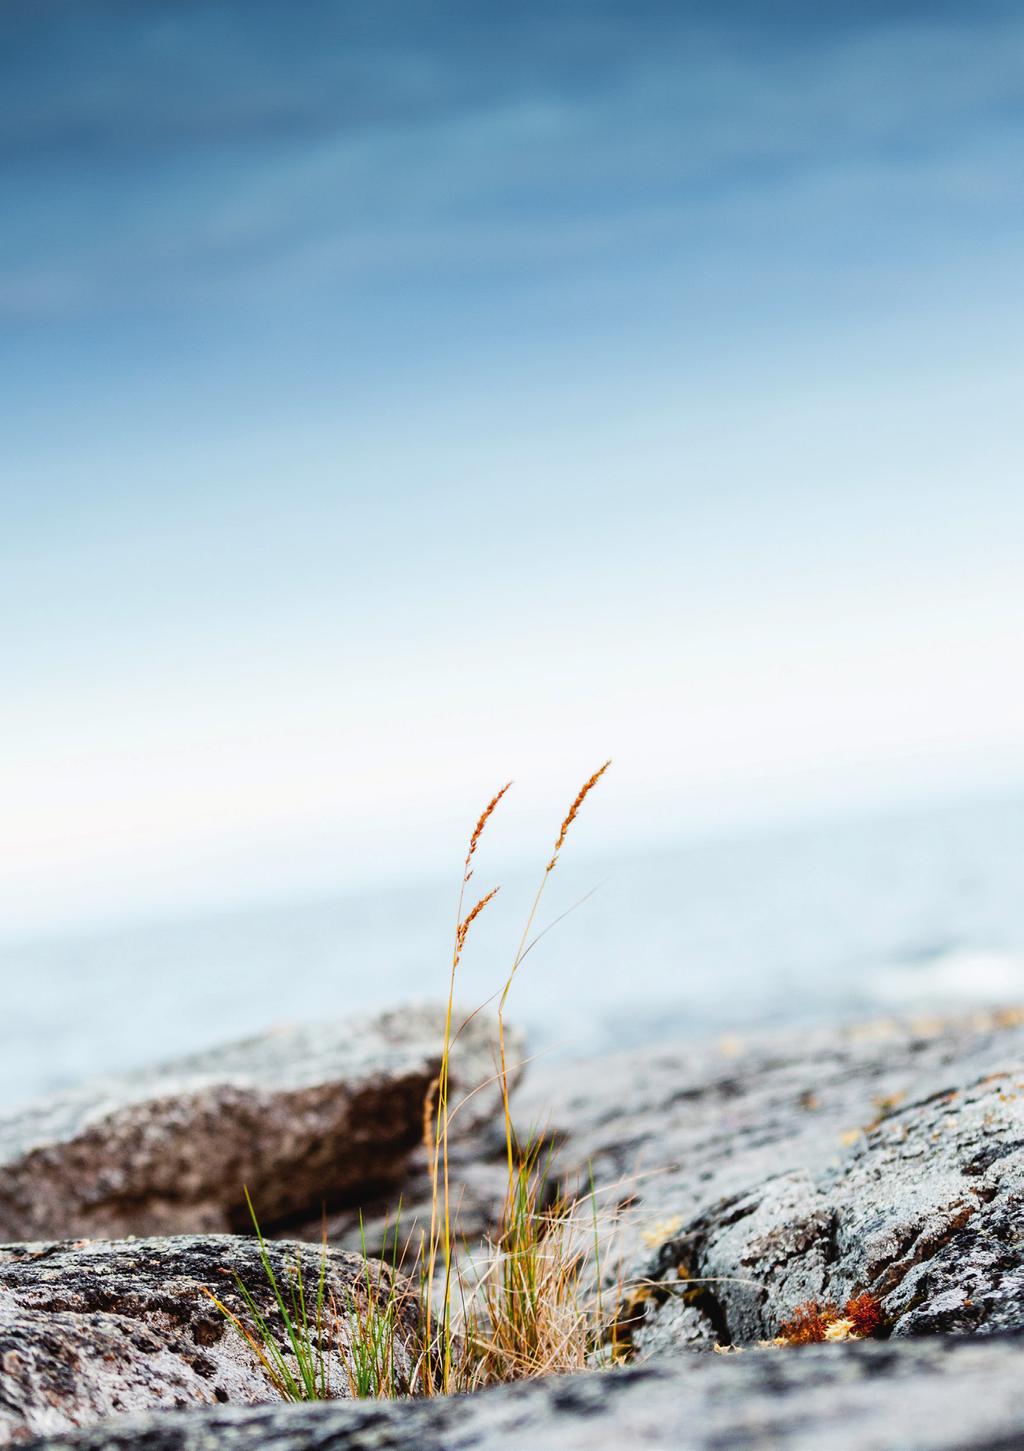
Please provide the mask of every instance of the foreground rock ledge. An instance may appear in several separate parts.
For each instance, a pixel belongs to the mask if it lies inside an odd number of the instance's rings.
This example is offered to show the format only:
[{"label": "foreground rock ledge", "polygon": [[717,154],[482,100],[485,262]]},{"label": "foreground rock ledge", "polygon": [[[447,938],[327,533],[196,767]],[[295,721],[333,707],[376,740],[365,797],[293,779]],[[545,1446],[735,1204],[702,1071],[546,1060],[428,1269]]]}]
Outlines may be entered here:
[{"label": "foreground rock ledge", "polygon": [[540,1382],[445,1401],[333,1403],[311,1407],[283,1406],[133,1417],[69,1436],[32,1441],[31,1451],[62,1447],[84,1451],[619,1451],[632,1445],[666,1451],[969,1451],[1010,1451],[1024,1444],[1024,1399],[1019,1392],[1024,1336],[1008,1335],[981,1339],[938,1338],[929,1340],[812,1347],[786,1351],[752,1351],[730,1356],[689,1356],[619,1371]]},{"label": "foreground rock ledge", "polygon": [[[228,1402],[254,1404],[278,1399],[271,1380],[256,1356],[204,1293],[205,1286],[248,1323],[251,1319],[233,1280],[236,1273],[282,1342],[284,1334],[254,1239],[229,1236],[181,1237],[132,1241],[0,1246],[0,1444],[19,1443],[32,1434],[62,1432],[115,1413]],[[346,1252],[329,1252],[325,1287],[337,1306],[346,1307],[374,1292],[387,1300],[392,1280],[389,1267]],[[315,1246],[277,1242],[267,1249],[281,1284],[300,1255],[305,1287],[315,1292],[322,1254]],[[340,1318],[325,1341],[326,1366],[333,1393],[348,1393],[346,1325]],[[398,1371],[409,1374],[415,1352],[416,1307],[411,1295],[404,1301],[396,1341]]]},{"label": "foreground rock ledge", "polygon": [[[368,1018],[288,1028],[129,1075],[97,1081],[0,1119],[0,1240],[230,1231],[250,1228],[241,1189],[248,1184],[265,1229],[299,1215],[318,1217],[325,1202],[349,1200],[400,1181],[408,1154],[422,1136],[424,1098],[438,1069],[444,1010],[414,1006]],[[467,1092],[492,1076],[492,1028],[478,1018],[463,1032],[453,1057],[454,1090]],[[480,1094],[459,1123],[468,1128],[473,1113],[493,1112],[493,1096]]]}]

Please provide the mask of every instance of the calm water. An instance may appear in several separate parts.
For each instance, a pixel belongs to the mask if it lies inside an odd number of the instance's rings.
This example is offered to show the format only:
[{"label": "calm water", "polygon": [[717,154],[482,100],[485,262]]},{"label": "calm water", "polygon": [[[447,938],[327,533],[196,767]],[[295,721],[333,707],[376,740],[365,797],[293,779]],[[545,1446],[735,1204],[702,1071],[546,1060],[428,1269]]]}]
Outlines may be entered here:
[{"label": "calm water", "polygon": [[[940,1008],[1024,997],[1024,798],[705,844],[620,861],[564,860],[541,918],[543,924],[598,882],[599,891],[550,934],[526,961],[514,991],[514,1015],[539,1047],[574,1052],[603,1045],[842,1015]],[[443,994],[453,906],[448,884],[295,904],[113,933],[0,947],[0,1108],[12,1105],[90,1074],[136,1066],[285,1021],[353,1012]],[[474,1006],[499,984],[532,883],[508,880],[495,908],[481,919],[465,964],[463,998]]]}]

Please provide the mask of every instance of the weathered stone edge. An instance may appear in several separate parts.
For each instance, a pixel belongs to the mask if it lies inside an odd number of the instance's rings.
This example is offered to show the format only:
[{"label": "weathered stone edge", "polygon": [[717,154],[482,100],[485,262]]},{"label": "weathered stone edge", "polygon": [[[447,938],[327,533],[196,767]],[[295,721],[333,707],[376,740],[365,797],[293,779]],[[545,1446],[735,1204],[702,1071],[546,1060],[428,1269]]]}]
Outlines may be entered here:
[{"label": "weathered stone edge", "polygon": [[314,1451],[541,1451],[584,1446],[602,1451],[636,1442],[670,1451],[722,1451],[726,1448],[847,1451],[862,1447],[877,1451],[1010,1451],[1024,1445],[1024,1400],[1019,1391],[1024,1331],[996,1335],[813,1347],[789,1351],[754,1351],[729,1356],[689,1355],[610,1372],[556,1378],[447,1400],[252,1407],[151,1414],[104,1422],[82,1432],[25,1442],[26,1451]]}]

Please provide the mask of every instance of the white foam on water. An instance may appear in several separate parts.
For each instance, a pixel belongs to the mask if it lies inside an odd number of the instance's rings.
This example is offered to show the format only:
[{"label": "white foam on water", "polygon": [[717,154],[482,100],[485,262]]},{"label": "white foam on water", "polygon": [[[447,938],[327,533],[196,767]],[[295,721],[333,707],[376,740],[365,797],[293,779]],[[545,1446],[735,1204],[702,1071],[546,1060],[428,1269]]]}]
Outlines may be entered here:
[{"label": "white foam on water", "polygon": [[881,1001],[903,1006],[946,1003],[968,1006],[1024,1001],[1024,953],[981,949],[961,949],[938,954],[934,958],[911,963],[895,963],[880,969],[871,975],[871,991]]}]

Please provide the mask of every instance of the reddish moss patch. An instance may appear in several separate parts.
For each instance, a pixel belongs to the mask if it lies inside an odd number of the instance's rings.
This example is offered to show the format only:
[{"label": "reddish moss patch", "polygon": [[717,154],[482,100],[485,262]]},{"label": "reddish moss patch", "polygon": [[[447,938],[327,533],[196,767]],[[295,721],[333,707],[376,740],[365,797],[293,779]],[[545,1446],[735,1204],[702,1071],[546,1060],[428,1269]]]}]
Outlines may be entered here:
[{"label": "reddish moss patch", "polygon": [[828,1326],[838,1318],[839,1312],[836,1306],[830,1303],[822,1305],[817,1300],[810,1300],[796,1307],[790,1318],[781,1325],[779,1331],[779,1338],[791,1345],[818,1343],[825,1340]]},{"label": "reddish moss patch", "polygon": [[842,1310],[831,1302],[821,1303],[815,1300],[809,1300],[796,1307],[789,1319],[780,1326],[778,1340],[788,1345],[820,1343],[830,1339],[868,1338],[877,1334],[884,1324],[883,1313],[878,1299],[867,1291],[848,1300]]},{"label": "reddish moss patch", "polygon": [[884,1317],[881,1305],[877,1298],[869,1292],[865,1292],[848,1300],[844,1309],[844,1315],[852,1322],[857,1335],[866,1338],[876,1335],[883,1325]]}]

